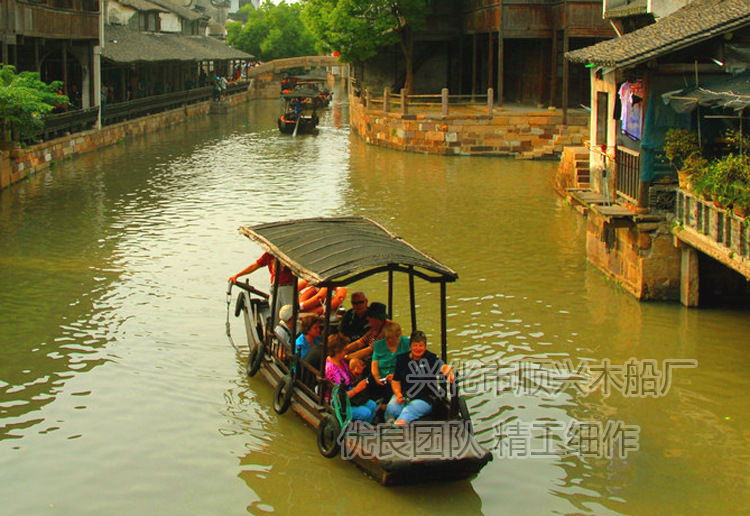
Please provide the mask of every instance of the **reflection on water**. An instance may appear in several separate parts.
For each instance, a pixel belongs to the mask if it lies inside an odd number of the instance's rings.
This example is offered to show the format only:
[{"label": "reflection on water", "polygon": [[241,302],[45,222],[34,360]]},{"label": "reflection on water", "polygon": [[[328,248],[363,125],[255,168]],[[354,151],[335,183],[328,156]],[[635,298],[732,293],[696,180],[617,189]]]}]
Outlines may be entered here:
[{"label": "reflection on water", "polygon": [[[556,164],[485,158],[424,156],[371,147],[349,134],[346,105],[336,104],[321,117],[320,135],[294,138],[276,131],[277,102],[251,102],[224,116],[212,116],[70,161],[0,194],[0,497],[8,514],[36,514],[54,508],[63,513],[100,513],[113,507],[126,514],[340,513],[367,507],[427,514],[448,508],[466,513],[573,514],[712,514],[741,512],[750,493],[744,457],[749,446],[747,312],[728,310],[687,310],[673,304],[639,303],[585,263],[585,221],[553,195],[550,183]],[[236,233],[237,226],[286,218],[362,214],[373,218],[459,272],[459,281],[448,286],[450,360],[491,372],[465,390],[479,441],[496,451],[496,458],[471,482],[383,489],[351,465],[319,456],[312,431],[291,413],[278,417],[271,408],[272,389],[259,378],[247,379],[224,334],[226,278],[256,257],[260,249]],[[571,385],[554,394],[510,384],[523,362],[542,364],[551,375],[555,364],[624,364],[630,359],[695,359],[699,367],[675,370],[667,394],[656,398],[579,392]],[[562,428],[574,421],[637,425],[639,450],[624,457],[527,455],[567,444],[562,430],[517,437],[514,458],[502,458],[510,427]],[[436,348],[439,298],[437,288],[418,284],[419,322]],[[408,322],[407,282],[397,280],[393,311],[397,321]],[[370,278],[361,284],[371,301],[386,299],[384,279]],[[258,272],[252,280],[267,288],[268,277]],[[244,331],[232,317],[235,339]]]}]

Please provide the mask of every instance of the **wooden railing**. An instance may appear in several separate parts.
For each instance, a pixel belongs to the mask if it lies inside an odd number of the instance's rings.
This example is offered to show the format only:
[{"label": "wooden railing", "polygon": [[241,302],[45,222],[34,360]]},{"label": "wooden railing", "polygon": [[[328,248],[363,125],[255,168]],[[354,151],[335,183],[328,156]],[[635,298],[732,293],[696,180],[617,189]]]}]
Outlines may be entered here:
[{"label": "wooden railing", "polygon": [[50,140],[66,134],[79,132],[94,128],[98,119],[99,107],[95,107],[48,115],[46,119],[44,128],[37,134],[37,138],[43,140]]},{"label": "wooden railing", "polygon": [[392,94],[389,88],[385,88],[382,97],[374,97],[369,90],[362,91],[354,80],[350,86],[354,96],[360,97],[365,108],[369,110],[381,110],[385,112],[399,112],[403,115],[408,115],[412,109],[421,112],[439,112],[444,116],[449,115],[451,107],[471,107],[480,109],[484,114],[491,116],[494,108],[494,93],[492,88],[488,89],[486,95],[450,95],[448,88],[443,88],[440,94],[407,95],[403,88],[398,95]]},{"label": "wooden railing", "polygon": [[[102,110],[102,125],[109,125],[123,121],[176,108],[185,105],[209,100],[212,96],[212,87],[208,86],[178,92],[139,98],[131,101],[105,104]],[[47,115],[44,128],[37,132],[34,139],[21,138],[28,143],[32,141],[47,141],[61,136],[91,129],[95,127],[99,112],[99,106]],[[244,81],[228,83],[226,94],[231,95],[246,91],[248,83]]]},{"label": "wooden railing", "polygon": [[676,211],[676,222],[683,228],[689,229],[701,235],[714,244],[718,252],[739,258],[747,259],[750,255],[750,225],[747,220],[734,215],[732,211],[715,206],[713,202],[706,201],[684,190],[680,189],[677,194]]},{"label": "wooden railing", "polygon": [[615,191],[618,195],[623,197],[628,201],[637,205],[639,200],[640,180],[640,153],[618,146],[616,150],[616,159]]}]

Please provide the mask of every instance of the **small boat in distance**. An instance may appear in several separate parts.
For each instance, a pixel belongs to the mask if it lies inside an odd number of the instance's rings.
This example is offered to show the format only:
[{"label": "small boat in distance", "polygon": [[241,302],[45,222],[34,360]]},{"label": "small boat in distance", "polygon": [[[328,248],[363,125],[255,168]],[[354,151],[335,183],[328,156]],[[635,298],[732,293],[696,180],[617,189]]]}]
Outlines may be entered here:
[{"label": "small boat in distance", "polygon": [[297,88],[293,92],[283,94],[284,105],[282,113],[278,120],[278,127],[280,132],[284,134],[316,134],[319,119],[316,112],[319,106],[318,96],[318,92]]},{"label": "small boat in distance", "polygon": [[[231,282],[227,298],[227,332],[233,345],[247,364],[247,375],[252,378],[258,373],[274,388],[273,407],[281,415],[290,408],[317,432],[317,445],[321,454],[329,458],[338,455],[355,464],[383,485],[456,480],[475,476],[493,457],[475,439],[470,414],[465,401],[458,392],[458,382],[448,385],[445,377],[434,371],[423,373],[439,385],[431,399],[432,413],[407,425],[394,426],[376,418],[373,424],[352,420],[345,391],[329,383],[324,374],[325,358],[318,364],[311,364],[301,358],[293,345],[297,337],[297,322],[302,311],[323,307],[322,357],[326,356],[328,336],[337,333],[340,319],[335,311],[337,296],[348,286],[380,273],[388,278],[387,313],[392,313],[394,305],[394,274],[404,274],[408,281],[408,291],[397,298],[410,316],[411,330],[423,329],[417,326],[417,308],[424,313],[428,308],[416,301],[415,279],[420,279],[429,285],[436,285],[440,302],[432,311],[439,311],[439,325],[432,330],[440,344],[439,357],[447,364],[447,283],[457,280],[457,273],[406,242],[377,223],[365,217],[335,217],[281,221],[239,228],[239,232],[255,242],[276,260],[275,267],[286,266],[297,278],[292,302],[291,340],[286,340],[276,331],[280,306],[269,305],[277,301],[248,283],[235,283],[241,290],[237,296],[234,313],[244,320],[248,347],[236,347],[229,334],[229,309],[232,303]],[[309,284],[326,292],[314,308],[301,299],[300,294]]]}]

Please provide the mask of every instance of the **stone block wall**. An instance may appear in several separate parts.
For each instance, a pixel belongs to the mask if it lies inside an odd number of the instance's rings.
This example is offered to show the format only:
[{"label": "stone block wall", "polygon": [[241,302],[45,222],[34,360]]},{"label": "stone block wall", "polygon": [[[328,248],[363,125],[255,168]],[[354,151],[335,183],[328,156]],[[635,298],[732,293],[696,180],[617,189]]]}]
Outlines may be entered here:
[{"label": "stone block wall", "polygon": [[567,126],[562,123],[562,111],[543,109],[510,109],[494,108],[492,117],[475,109],[470,110],[458,108],[446,115],[432,112],[404,114],[366,108],[359,97],[350,96],[350,124],[352,129],[368,143],[398,150],[432,154],[455,155],[513,156],[530,159],[559,156],[565,146],[581,145],[588,134],[589,116],[584,112],[569,113]]},{"label": "stone block wall", "polygon": [[588,261],[623,286],[626,290],[640,300],[680,300],[680,291],[681,252],[676,248],[667,222],[647,222],[633,225],[629,227],[612,227],[604,216],[592,210],[588,212],[586,249]]},{"label": "stone block wall", "polygon": [[[205,101],[180,108],[104,127],[100,130],[96,129],[70,135],[24,148],[17,148],[1,151],[0,164],[0,190],[53,165],[57,162],[126,140],[130,139],[177,124],[183,123],[192,118],[207,115],[212,101]],[[248,101],[249,93],[241,93],[225,97],[225,101],[229,106]]]}]

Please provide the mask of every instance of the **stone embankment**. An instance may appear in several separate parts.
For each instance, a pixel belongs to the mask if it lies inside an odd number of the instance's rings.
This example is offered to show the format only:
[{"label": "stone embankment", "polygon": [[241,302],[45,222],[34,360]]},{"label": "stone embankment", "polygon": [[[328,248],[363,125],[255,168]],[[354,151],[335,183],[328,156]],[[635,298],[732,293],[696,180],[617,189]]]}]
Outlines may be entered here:
[{"label": "stone embankment", "polygon": [[370,144],[387,147],[398,150],[431,154],[456,155],[513,156],[522,159],[559,159],[564,147],[581,144],[588,135],[589,114],[582,110],[570,110],[567,115],[567,124],[563,124],[563,112],[557,109],[513,108],[493,107],[490,113],[480,105],[476,107],[452,107],[449,114],[445,115],[440,112],[410,108],[408,114],[368,108],[362,98],[350,95],[350,124],[353,131]]},{"label": "stone embankment", "polygon": [[[208,114],[212,101],[206,101],[193,104],[188,104],[180,108],[110,125],[102,128],[76,133],[28,147],[18,147],[0,151],[0,190],[51,166],[58,162],[149,133],[155,132],[167,127],[183,123],[193,118]],[[238,94],[227,96],[223,102],[230,105],[246,102],[249,98],[248,91]]]}]

